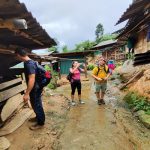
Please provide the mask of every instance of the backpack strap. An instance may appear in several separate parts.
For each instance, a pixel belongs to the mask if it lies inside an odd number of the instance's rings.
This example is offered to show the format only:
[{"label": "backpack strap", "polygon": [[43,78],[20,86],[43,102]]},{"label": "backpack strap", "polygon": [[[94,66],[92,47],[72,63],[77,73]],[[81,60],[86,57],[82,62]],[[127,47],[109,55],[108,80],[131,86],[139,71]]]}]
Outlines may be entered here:
[{"label": "backpack strap", "polygon": [[104,69],[105,73],[108,74],[109,72],[109,68],[107,66],[107,69],[105,64]]},{"label": "backpack strap", "polygon": [[[108,74],[109,73],[109,69],[108,67],[107,69],[105,64],[104,69],[105,73]],[[98,70],[96,75],[98,76],[100,70],[99,66],[98,68],[97,66]]]},{"label": "backpack strap", "polygon": [[100,69],[98,65],[97,69],[98,68],[97,74],[96,75],[98,76]]},{"label": "backpack strap", "polygon": [[80,73],[82,72],[80,66],[78,69]]}]

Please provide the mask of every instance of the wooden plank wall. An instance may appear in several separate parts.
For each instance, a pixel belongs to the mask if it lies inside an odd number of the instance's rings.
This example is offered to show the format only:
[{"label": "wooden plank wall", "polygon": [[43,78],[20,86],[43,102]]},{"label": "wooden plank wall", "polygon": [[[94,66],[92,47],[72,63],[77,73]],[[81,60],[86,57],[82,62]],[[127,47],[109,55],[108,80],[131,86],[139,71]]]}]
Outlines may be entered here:
[{"label": "wooden plank wall", "polygon": [[22,105],[23,101],[23,96],[21,94],[27,87],[25,82],[24,77],[20,78],[17,78],[0,84],[0,105],[1,103],[3,107],[1,107],[0,114],[0,124],[4,124],[2,123],[7,120],[19,106],[20,105]]},{"label": "wooden plank wall", "polygon": [[116,61],[125,60],[125,54],[124,53],[119,51],[119,49],[114,49],[116,50],[105,51],[102,53],[103,57],[107,60],[112,59]]},{"label": "wooden plank wall", "polygon": [[[12,97],[17,94],[25,90],[26,89],[26,85],[25,81],[24,81],[20,78],[16,79],[15,79],[11,81],[10,81],[0,84],[0,102],[2,102],[10,98],[11,97]],[[12,88],[9,88],[10,87]]]},{"label": "wooden plank wall", "polygon": [[135,46],[135,54],[137,54],[144,53],[148,51],[148,47],[147,36],[147,30],[144,30],[140,32],[137,37],[137,42]]}]

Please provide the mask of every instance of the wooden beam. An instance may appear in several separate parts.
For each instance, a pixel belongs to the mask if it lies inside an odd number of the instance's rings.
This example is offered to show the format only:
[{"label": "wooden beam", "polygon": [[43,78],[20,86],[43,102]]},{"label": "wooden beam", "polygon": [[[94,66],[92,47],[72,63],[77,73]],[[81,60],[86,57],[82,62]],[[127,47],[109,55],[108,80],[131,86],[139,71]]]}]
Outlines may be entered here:
[{"label": "wooden beam", "polygon": [[23,81],[22,80],[21,78],[19,78],[6,82],[0,84],[0,90],[4,89],[12,85],[16,84]]},{"label": "wooden beam", "polygon": [[0,28],[8,28],[8,29],[16,34],[18,34],[23,37],[27,39],[31,40],[36,43],[42,46],[45,45],[43,43],[38,40],[35,39],[31,37],[31,36],[24,32],[20,30],[15,29],[15,27],[11,22],[10,20],[5,21],[5,22],[1,20],[0,23]]},{"label": "wooden beam", "polygon": [[14,29],[27,29],[27,25],[26,20],[22,19],[5,19],[7,20],[0,19],[0,28],[5,29],[3,28]]},{"label": "wooden beam", "polygon": [[60,60],[66,60],[75,61],[84,60],[86,59],[75,59],[63,58],[57,58]]},{"label": "wooden beam", "polygon": [[137,24],[130,30],[127,32],[126,32],[124,36],[130,33],[135,29],[141,25],[143,22],[144,24],[144,21],[149,19],[150,18],[150,14],[149,13],[146,17]]},{"label": "wooden beam", "polygon": [[14,51],[8,50],[9,49],[4,49],[0,48],[0,53],[3,54],[7,54],[14,55]]},{"label": "wooden beam", "polygon": [[32,38],[31,36],[26,33],[19,30],[9,29],[10,30],[17,34],[18,34],[23,37],[27,39],[31,40],[36,43],[42,46],[43,46],[45,45],[41,42],[37,40]]},{"label": "wooden beam", "polygon": [[17,94],[23,91],[27,88],[26,84],[24,84],[26,83],[22,84],[7,90],[2,92],[0,92],[0,102],[4,101]]},{"label": "wooden beam", "polygon": [[142,76],[144,71],[143,70],[138,72],[126,83],[124,84],[120,87],[120,90],[122,90],[136,79],[138,79]]}]

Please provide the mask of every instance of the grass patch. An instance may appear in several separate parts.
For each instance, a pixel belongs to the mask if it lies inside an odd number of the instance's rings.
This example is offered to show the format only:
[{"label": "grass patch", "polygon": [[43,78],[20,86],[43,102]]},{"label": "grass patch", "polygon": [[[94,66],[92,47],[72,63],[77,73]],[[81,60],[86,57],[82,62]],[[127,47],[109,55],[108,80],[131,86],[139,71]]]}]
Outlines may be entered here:
[{"label": "grass patch", "polygon": [[60,114],[55,111],[49,111],[48,113],[47,111],[47,116],[51,117],[52,118],[57,120],[58,119],[65,119],[66,117],[66,113]]},{"label": "grass patch", "polygon": [[124,98],[124,99],[128,104],[129,108],[135,110],[133,111],[137,111],[141,110],[145,111],[145,113],[150,115],[150,103],[149,103],[147,98],[142,96],[140,96],[136,93],[134,92],[129,92]]}]

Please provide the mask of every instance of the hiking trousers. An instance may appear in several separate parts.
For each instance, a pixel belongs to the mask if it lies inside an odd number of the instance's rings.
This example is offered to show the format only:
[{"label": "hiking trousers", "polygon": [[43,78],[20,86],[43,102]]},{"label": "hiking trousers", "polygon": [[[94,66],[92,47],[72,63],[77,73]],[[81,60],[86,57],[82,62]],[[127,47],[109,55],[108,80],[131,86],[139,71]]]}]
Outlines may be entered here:
[{"label": "hiking trousers", "polygon": [[36,117],[38,125],[44,125],[45,121],[45,115],[42,103],[41,95],[42,95],[43,88],[41,88],[38,86],[37,86],[33,88],[30,94],[30,102],[33,109],[36,115]]},{"label": "hiking trousers", "polygon": [[71,86],[72,92],[71,90],[71,95],[74,95],[75,93],[76,87],[78,91],[78,95],[81,95],[81,81],[79,80],[73,80],[73,82],[71,82]]}]

